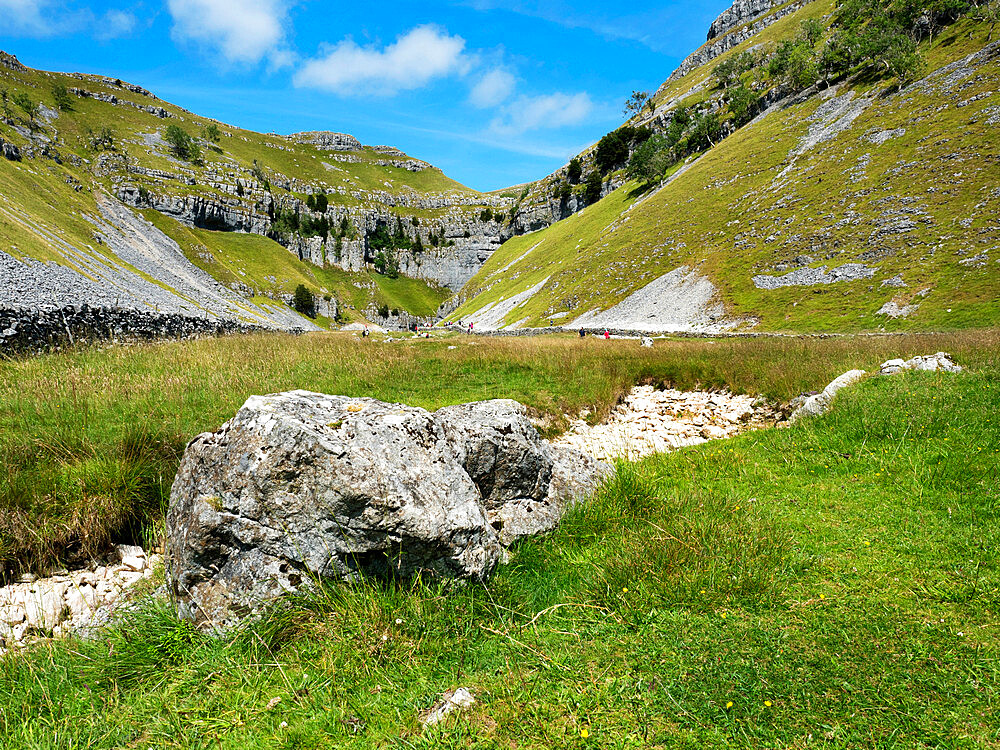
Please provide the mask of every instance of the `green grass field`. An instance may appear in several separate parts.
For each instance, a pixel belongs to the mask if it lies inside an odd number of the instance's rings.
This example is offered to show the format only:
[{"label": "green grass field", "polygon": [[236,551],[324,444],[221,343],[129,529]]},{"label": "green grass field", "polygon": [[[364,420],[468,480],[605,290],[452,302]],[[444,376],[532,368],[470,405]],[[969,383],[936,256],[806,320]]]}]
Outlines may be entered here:
[{"label": "green grass field", "polygon": [[[839,395],[831,415],[623,465],[597,497],[571,513],[554,534],[520,544],[488,585],[443,590],[430,581],[390,587],[367,583],[325,586],[227,638],[209,639],[176,620],[165,603],[148,602],[101,640],[46,642],[0,661],[0,748],[327,748],[949,747],[990,748],[1000,743],[1000,575],[997,551],[1000,540],[1000,341],[994,331],[946,336],[661,342],[650,352],[632,342],[452,339],[383,344],[334,336],[247,337],[56,355],[1,364],[3,460],[28,485],[54,490],[49,469],[68,472],[88,457],[127,455],[122,442],[142,428],[145,446],[163,444],[163,480],[187,436],[219,425],[249,393],[299,387],[435,406],[478,398],[510,395],[552,416],[587,405],[606,410],[634,381],[731,388],[781,399],[816,388],[850,366],[872,369],[889,356],[948,350],[969,370],[961,375],[918,373],[869,380]],[[417,718],[446,688],[470,688],[479,699],[473,709],[422,732]],[[0,497],[9,511],[13,490],[9,479]],[[26,463],[29,446],[45,458]]]}]

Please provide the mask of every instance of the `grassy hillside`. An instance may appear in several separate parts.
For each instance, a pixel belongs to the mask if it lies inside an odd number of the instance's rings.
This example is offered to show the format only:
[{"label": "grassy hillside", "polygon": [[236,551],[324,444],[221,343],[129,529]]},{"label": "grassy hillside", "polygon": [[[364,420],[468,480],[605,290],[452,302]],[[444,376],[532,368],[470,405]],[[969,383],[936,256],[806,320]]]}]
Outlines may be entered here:
[{"label": "grassy hillside", "polygon": [[[973,327],[995,322],[1000,314],[998,282],[1000,144],[995,121],[1000,110],[1000,64],[994,51],[971,65],[953,64],[984,48],[990,25],[966,17],[918,47],[927,67],[913,83],[856,74],[830,88],[809,91],[770,110],[704,152],[672,168],[662,186],[630,182],[595,205],[544,230],[508,241],[461,291],[466,302],[451,317],[456,320],[545,281],[540,290],[506,316],[506,324],[542,325],[554,314],[566,322],[590,310],[604,310],[664,274],[684,265],[711,280],[730,317],[760,331],[938,330]],[[779,21],[714,61],[667,85],[655,100],[698,108],[715,90],[714,67],[751,48],[769,50],[778,39],[795,37],[807,19],[826,19],[835,4],[818,0]],[[846,264],[861,264],[872,271],[868,279],[759,289],[754,276],[779,276],[797,269],[833,269]],[[899,308],[912,307],[904,318],[878,312],[890,301]]]},{"label": "grassy hillside", "polygon": [[[6,200],[0,211],[0,249],[16,257],[50,261],[81,271],[80,261],[107,265],[118,260],[94,242],[94,218],[100,219],[97,196],[115,196],[125,184],[167,201],[196,196],[234,211],[267,216],[271,204],[290,210],[312,194],[323,192],[332,213],[374,209],[407,221],[416,215],[429,227],[460,214],[479,215],[478,195],[430,166],[415,172],[392,164],[411,161],[405,154],[364,149],[334,153],[278,135],[255,133],[202,118],[123,83],[97,76],[52,73],[21,67],[6,57],[0,67],[0,91],[4,95],[0,121],[0,139],[21,149],[22,161],[0,160],[0,189]],[[350,274],[304,262],[269,238],[244,234],[207,233],[146,210],[146,218],[182,245],[188,258],[226,285],[239,282],[259,297],[287,293],[301,282],[318,294],[336,296],[346,308],[355,307],[355,317],[372,302],[422,315],[431,314],[445,294],[424,282],[376,283],[368,273]],[[174,153],[164,139],[168,128],[176,126],[192,137],[199,146],[200,159],[185,159]],[[415,203],[424,196],[446,197],[468,207],[431,209],[395,209],[386,196]],[[31,115],[16,102],[23,95],[39,108]],[[70,92],[62,110],[57,100],[59,86]],[[194,247],[207,247],[215,260],[204,260]],[[212,125],[218,129],[217,143],[205,133]],[[81,97],[74,89],[90,93]]]},{"label": "grassy hillside", "polygon": [[[1,382],[75,383],[71,391],[21,390],[8,416],[54,431],[86,415],[109,439],[128,410],[146,411],[150,430],[185,434],[213,425],[243,398],[242,384],[305,385],[434,405],[488,395],[515,395],[545,410],[602,401],[639,373],[788,395],[857,363],[870,368],[888,354],[951,348],[972,371],[959,375],[919,373],[870,380],[841,394],[831,415],[618,467],[617,475],[595,499],[572,513],[552,536],[522,543],[489,584],[446,591],[425,583],[387,588],[365,582],[325,587],[226,639],[209,639],[176,620],[165,603],[148,602],[102,640],[46,643],[0,660],[0,747],[422,747],[960,747],[993,748],[1000,724],[998,504],[1000,347],[995,334],[819,341],[677,342],[649,352],[596,341],[497,342],[447,351],[443,342],[386,347],[336,339],[249,338],[142,347],[125,359],[119,350],[55,356],[8,365]],[[417,718],[443,691],[462,685],[478,699],[471,710],[423,732]],[[401,361],[452,377],[434,384],[395,377]],[[140,380],[161,388],[122,391]]]}]

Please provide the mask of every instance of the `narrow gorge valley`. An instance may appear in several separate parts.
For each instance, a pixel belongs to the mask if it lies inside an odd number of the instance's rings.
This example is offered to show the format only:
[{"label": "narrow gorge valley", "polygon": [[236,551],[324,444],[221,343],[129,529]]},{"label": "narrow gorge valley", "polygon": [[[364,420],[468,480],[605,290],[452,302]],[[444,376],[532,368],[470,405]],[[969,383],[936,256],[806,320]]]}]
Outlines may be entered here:
[{"label": "narrow gorge valley", "polygon": [[[635,5],[453,3],[339,8],[280,0],[164,0],[126,10],[84,0],[0,0],[0,301],[0,750],[427,748],[995,748],[1000,737],[1000,8],[998,0],[746,0]],[[47,71],[68,66],[82,48],[100,73]]]}]

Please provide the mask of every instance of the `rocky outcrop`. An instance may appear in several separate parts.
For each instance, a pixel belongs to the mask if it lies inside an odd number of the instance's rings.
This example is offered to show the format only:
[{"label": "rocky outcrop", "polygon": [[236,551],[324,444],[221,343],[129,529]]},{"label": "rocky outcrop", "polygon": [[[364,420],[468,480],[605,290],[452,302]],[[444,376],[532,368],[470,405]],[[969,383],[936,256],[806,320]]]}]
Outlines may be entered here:
[{"label": "rocky outcrop", "polygon": [[220,199],[198,194],[190,195],[180,195],[142,190],[131,184],[122,184],[116,190],[115,196],[127,205],[139,208],[151,208],[191,226],[209,229],[261,234],[267,234],[272,222],[267,214],[258,213],[245,203],[236,199]]},{"label": "rocky outcrop", "polygon": [[[727,33],[714,37],[710,35],[707,43],[687,57],[660,88],[657,93],[661,93],[669,84],[693,71],[755,36],[761,31],[784,17],[798,10],[812,0],[797,0],[745,26],[734,28]],[[756,0],[746,0],[747,3],[753,4]],[[773,5],[781,5],[776,1]]]},{"label": "rocky outcrop", "polygon": [[354,137],[348,134],[325,131],[310,131],[292,134],[286,137],[293,142],[311,145],[321,149],[333,151],[357,151],[363,148],[362,144]]},{"label": "rocky outcrop", "polygon": [[[168,183],[195,184],[192,175],[142,168],[114,155],[101,155],[96,170],[109,175],[140,175],[164,186],[152,189],[138,185],[131,176],[114,178],[115,196],[126,205],[138,208],[152,208],[187,225],[214,230],[243,232],[270,236],[305,261],[321,266],[333,265],[348,271],[361,271],[371,267],[375,253],[366,240],[379,226],[392,230],[399,217],[394,206],[421,210],[450,209],[442,216],[415,227],[406,221],[404,229],[410,240],[420,239],[422,250],[393,250],[400,274],[421,279],[458,291],[502,243],[516,232],[508,223],[482,220],[477,211],[465,207],[488,203],[502,210],[510,200],[460,195],[423,195],[405,193],[396,195],[379,191],[356,191],[350,196],[360,204],[348,206],[332,203],[324,214],[312,211],[298,198],[284,198],[280,203],[249,174],[209,174],[209,185],[216,193],[176,193]],[[274,233],[272,215],[279,209],[317,220],[324,216],[334,229],[346,218],[353,232],[338,239],[335,232],[324,237]],[[272,184],[300,194],[323,192],[322,187],[291,180]]]},{"label": "rocky outcrop", "polygon": [[712,24],[707,35],[708,42],[737,27],[753,20],[774,8],[783,4],[786,0],[737,0],[732,6],[721,13]]},{"label": "rocky outcrop", "polygon": [[794,409],[788,421],[794,421],[800,418],[810,416],[816,416],[826,413],[830,409],[835,395],[843,388],[859,382],[867,373],[863,370],[851,370],[839,376],[826,386],[823,391],[818,394],[812,395],[793,402]]},{"label": "rocky outcrop", "polygon": [[403,331],[412,330],[415,326],[419,327],[432,326],[437,322],[437,317],[422,317],[413,315],[399,309],[381,310],[373,304],[364,311],[365,318],[370,321],[377,327],[385,331]]},{"label": "rocky outcrop", "polygon": [[825,265],[818,268],[800,268],[778,277],[767,275],[757,275],[752,278],[754,285],[760,289],[771,290],[788,286],[809,286],[847,281],[867,280],[872,278],[878,269],[861,264],[845,264],[827,271]]},{"label": "rocky outcrop", "polygon": [[0,154],[6,159],[12,161],[19,161],[23,158],[20,149],[15,145],[0,138]]},{"label": "rocky outcrop", "polygon": [[28,68],[19,62],[19,61],[15,56],[0,50],[0,65],[16,72],[27,72]]},{"label": "rocky outcrop", "polygon": [[[90,98],[117,106],[119,105],[128,106],[153,115],[162,119],[173,117],[172,113],[160,106],[135,103],[127,99],[121,99],[113,94],[109,94],[102,92],[94,92],[76,87],[69,87],[68,92],[81,98]],[[152,96],[147,92],[141,89],[148,96]]]},{"label": "rocky outcrop", "polygon": [[524,535],[552,528],[582,485],[594,487],[609,469],[572,451],[554,451],[540,439],[517,402],[498,401],[447,408],[436,412],[378,401],[298,391],[250,399],[218,432],[199,435],[187,447],[172,489],[167,522],[169,584],[181,616],[205,626],[227,627],[284,592],[300,588],[314,578],[408,578],[419,574],[462,579],[486,579],[501,558],[503,545]]}]

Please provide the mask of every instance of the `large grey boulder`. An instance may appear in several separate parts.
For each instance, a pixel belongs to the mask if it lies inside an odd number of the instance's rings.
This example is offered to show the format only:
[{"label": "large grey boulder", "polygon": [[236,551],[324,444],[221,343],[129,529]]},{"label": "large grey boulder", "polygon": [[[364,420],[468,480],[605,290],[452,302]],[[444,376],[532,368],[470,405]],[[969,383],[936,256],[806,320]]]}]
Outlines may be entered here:
[{"label": "large grey boulder", "polygon": [[479,490],[488,520],[497,531],[502,545],[507,546],[520,538],[545,532],[555,528],[567,507],[577,499],[590,495],[610,472],[610,467],[579,451],[551,445],[540,439],[536,430],[527,418],[524,406],[513,400],[494,400],[443,408],[435,413],[458,452],[460,461]]},{"label": "large grey boulder", "polygon": [[437,412],[376,401],[298,391],[251,398],[218,432],[201,434],[188,445],[173,486],[167,521],[169,583],[181,616],[206,626],[227,627],[261,605],[316,578],[405,577],[426,573],[448,578],[480,580],[488,576],[502,557],[504,546],[521,537],[553,528],[569,504],[595,488],[610,468],[574,451],[556,450],[541,440],[516,401],[493,401],[446,408]]}]

